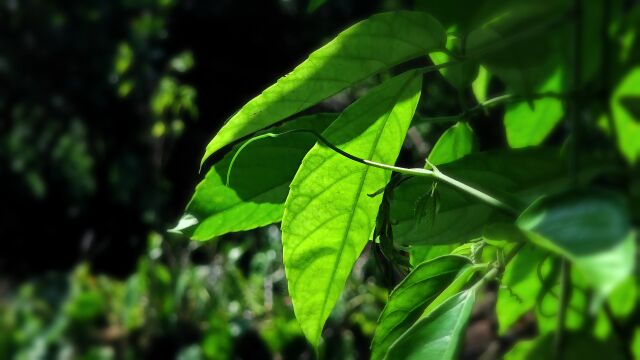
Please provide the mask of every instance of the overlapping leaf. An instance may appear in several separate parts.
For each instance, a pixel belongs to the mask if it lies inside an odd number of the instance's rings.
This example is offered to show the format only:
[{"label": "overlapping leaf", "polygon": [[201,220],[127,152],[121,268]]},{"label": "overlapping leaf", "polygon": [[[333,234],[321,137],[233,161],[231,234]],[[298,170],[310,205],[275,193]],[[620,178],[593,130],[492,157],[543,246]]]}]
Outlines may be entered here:
[{"label": "overlapping leaf", "polygon": [[[296,315],[306,336],[315,347],[318,343],[323,326],[342,290],[353,265],[369,239],[373,229],[381,198],[366,196],[385,186],[390,176],[389,172],[367,166],[345,158],[329,148],[317,144],[306,156],[291,185],[291,190],[286,202],[282,226],[283,236],[283,257],[290,294]],[[385,82],[354,103],[324,132],[324,136],[343,150],[359,157],[385,163],[394,163],[399,152],[419,99],[422,79],[412,71]]]},{"label": "overlapping leaf", "polygon": [[[226,183],[230,163],[237,151],[238,147],[219,162],[212,166],[205,178],[198,186],[186,210],[186,214],[177,229],[189,234],[193,240],[207,240],[225,233],[248,230],[280,221],[284,210],[284,203],[288,193],[290,184],[304,156],[315,143],[315,137],[303,134],[292,134],[282,137],[264,139],[249,145],[238,155],[231,171],[230,184]],[[333,114],[319,114],[299,118],[273,130],[279,132],[295,129],[308,129],[321,132],[338,116]]]},{"label": "overlapping leaf", "polygon": [[354,25],[341,33],[333,40],[310,55],[308,59],[261,94],[250,101],[235,114],[228,121],[208,145],[203,160],[221,148],[236,140],[310,107],[352,85],[390,67],[427,54],[432,51],[444,48],[446,41],[445,31],[437,21],[426,13],[402,11],[375,15]]},{"label": "overlapping leaf", "polygon": [[434,300],[454,279],[463,266],[471,264],[467,258],[458,256],[443,256],[418,265],[392,292],[386,305],[379,319],[372,345],[372,359],[383,359],[388,349],[421,315],[430,302]]},{"label": "overlapping leaf", "polygon": [[631,228],[630,217],[624,200],[615,194],[596,189],[590,189],[549,196],[537,201],[521,214],[517,222],[518,226],[534,235],[529,237],[539,245],[569,258],[584,276],[586,281],[603,295],[607,295],[620,283],[632,274],[635,263],[635,237]]},{"label": "overlapping leaf", "polygon": [[[474,153],[454,162],[438,167],[443,173],[490,193],[506,198],[513,194],[523,203],[529,203],[539,196],[550,191],[556,191],[567,186],[566,173],[566,166],[557,152],[549,149],[530,149],[518,151]],[[443,184],[438,185],[440,208],[433,224],[415,221],[416,200],[431,189],[432,180],[424,178],[414,178],[407,181],[395,191],[391,209],[394,222],[394,236],[401,244],[410,245],[442,244],[463,242],[481,236],[484,224],[496,214],[493,209],[462,193]],[[586,169],[584,176],[590,175]]]},{"label": "overlapping leaf", "polygon": [[464,338],[464,334],[476,297],[476,289],[469,289],[450,298],[440,305],[431,313],[417,322],[394,343],[390,348],[385,359],[403,359],[407,360],[432,359],[450,360],[455,358],[461,343]]}]

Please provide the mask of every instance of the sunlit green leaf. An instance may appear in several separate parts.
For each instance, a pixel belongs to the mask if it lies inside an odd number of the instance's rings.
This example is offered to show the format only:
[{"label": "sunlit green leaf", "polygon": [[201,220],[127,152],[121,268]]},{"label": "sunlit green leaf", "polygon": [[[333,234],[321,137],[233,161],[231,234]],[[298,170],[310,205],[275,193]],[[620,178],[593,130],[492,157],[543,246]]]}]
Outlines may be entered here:
[{"label": "sunlit green leaf", "polygon": [[434,146],[428,158],[429,162],[434,165],[446,164],[459,159],[473,152],[475,148],[475,136],[473,130],[468,124],[463,122],[464,123],[457,123],[443,133]]},{"label": "sunlit green leaf", "polygon": [[455,359],[461,343],[464,338],[464,334],[476,297],[476,290],[468,290],[458,294],[444,302],[428,315],[417,322],[394,343],[390,348],[385,359],[439,359],[443,360]]},{"label": "sunlit green leaf", "polygon": [[595,189],[591,189],[548,196],[537,201],[521,214],[517,222],[519,227],[534,234],[531,238],[535,243],[570,259],[578,270],[585,276],[585,280],[602,294],[606,295],[629,276],[634,268],[635,256],[635,244],[626,203],[615,194]]},{"label": "sunlit green leaf", "polygon": [[475,97],[478,102],[482,103],[487,100],[487,95],[489,91],[489,87],[491,79],[491,75],[488,70],[484,67],[480,65],[478,75],[475,80],[472,84],[472,90]]},{"label": "sunlit green leaf", "polygon": [[429,303],[439,294],[443,291],[456,276],[463,266],[471,264],[467,258],[456,256],[443,256],[418,265],[393,291],[378,321],[378,326],[372,344],[372,359],[382,359],[391,345],[419,318]]},{"label": "sunlit green leaf", "polygon": [[542,263],[546,256],[544,250],[530,244],[526,244],[507,265],[501,280],[500,287],[497,298],[496,311],[499,327],[499,333],[503,334],[525,314],[533,309],[535,305],[541,289],[543,285],[541,281],[538,277],[538,267],[542,265],[541,270],[542,274],[548,274],[549,270],[549,262]]},{"label": "sunlit green leaf", "polygon": [[[291,134],[282,137],[262,139],[247,146],[237,157],[230,174],[229,185],[226,181],[230,163],[239,146],[212,167],[202,182],[198,185],[182,219],[176,229],[189,234],[193,240],[207,240],[226,233],[248,230],[280,221],[284,210],[284,203],[288,193],[290,184],[304,156],[316,141],[315,137],[305,134]],[[279,132],[295,129],[307,129],[322,131],[338,116],[333,114],[321,114],[301,117],[271,131]]]},{"label": "sunlit green leaf", "polygon": [[[460,90],[464,90],[474,81],[478,74],[479,69],[479,65],[475,62],[471,60],[467,61],[457,62],[453,59],[445,52],[432,52],[430,56],[434,64],[439,65],[451,62],[451,64],[439,70],[443,77],[456,88]],[[461,53],[461,42],[459,38],[454,36],[448,36],[447,47],[451,52],[457,53]]]},{"label": "sunlit green leaf", "polygon": [[[504,119],[504,123],[508,142],[511,148],[518,148],[538,145],[543,142],[563,117],[564,113],[561,99],[552,97],[546,97],[530,102],[522,102],[515,104],[507,105]],[[561,73],[558,71],[544,84],[540,88],[540,93],[553,92],[558,93],[562,88],[562,80]]]},{"label": "sunlit green leaf", "polygon": [[640,156],[640,68],[634,68],[621,82],[616,89],[611,100],[611,106],[618,146],[621,153],[631,164],[635,164]]},{"label": "sunlit green leaf", "polygon": [[[369,239],[375,224],[376,216],[382,196],[367,196],[385,186],[391,176],[389,172],[364,165],[345,158],[325,146],[317,145],[306,156],[291,185],[291,190],[286,201],[282,226],[283,236],[283,259],[295,313],[307,338],[313,345],[317,346],[323,326],[342,290],[353,265]],[[420,97],[421,77],[412,71],[391,79],[374,89],[351,105],[323,134],[331,142],[347,152],[359,157],[384,163],[394,163],[399,152]]]},{"label": "sunlit green leaf", "polygon": [[236,140],[299,112],[383,70],[444,47],[446,43],[446,35],[444,30],[436,20],[428,14],[416,12],[400,11],[378,14],[358,23],[341,33],[333,40],[309,56],[307,60],[247,104],[233,115],[208,145],[203,160],[221,148]]}]

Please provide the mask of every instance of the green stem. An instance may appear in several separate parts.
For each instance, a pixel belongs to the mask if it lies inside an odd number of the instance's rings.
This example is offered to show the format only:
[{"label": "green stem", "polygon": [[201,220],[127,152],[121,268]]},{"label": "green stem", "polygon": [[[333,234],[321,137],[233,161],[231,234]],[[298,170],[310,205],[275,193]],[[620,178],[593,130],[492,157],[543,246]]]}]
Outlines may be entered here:
[{"label": "green stem", "polygon": [[405,168],[363,159],[346,152],[332,144],[318,132],[307,129],[296,129],[278,133],[268,133],[257,136],[249,140],[242,145],[233,157],[227,172],[227,184],[229,184],[231,171],[236,158],[239,154],[241,150],[251,143],[255,141],[269,137],[273,138],[288,134],[297,133],[308,133],[313,135],[323,144],[339,154],[349,159],[366,165],[407,175],[421,177],[428,177],[440,181],[469,194],[490,205],[501,209],[516,215],[519,213],[515,207],[510,205],[503,201],[446,175],[436,168],[432,170],[420,168]]}]

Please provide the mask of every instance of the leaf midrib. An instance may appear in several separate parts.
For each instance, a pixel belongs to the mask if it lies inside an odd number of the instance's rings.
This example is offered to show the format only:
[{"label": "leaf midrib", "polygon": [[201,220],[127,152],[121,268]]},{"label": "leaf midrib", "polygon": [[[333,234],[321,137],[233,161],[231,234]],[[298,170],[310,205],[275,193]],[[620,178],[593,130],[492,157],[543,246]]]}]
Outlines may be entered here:
[{"label": "leaf midrib", "polygon": [[[323,299],[322,306],[318,323],[318,328],[322,329],[323,318],[326,308],[328,296],[332,283],[333,284],[337,270],[337,266],[341,261],[344,248],[347,242],[346,240],[350,231],[357,206],[359,202],[360,195],[370,168],[369,166],[365,165],[366,167],[363,173],[353,200],[353,205],[350,210],[346,228],[341,237],[341,242],[337,257],[332,268],[330,279],[324,293],[325,295]],[[369,153],[366,159],[371,160],[378,146],[381,137],[385,130],[394,108],[395,108],[401,95],[406,91],[407,84],[414,80],[414,77],[409,77],[400,90],[393,98],[391,111],[387,112],[386,116],[380,128],[380,131],[377,133]]]}]

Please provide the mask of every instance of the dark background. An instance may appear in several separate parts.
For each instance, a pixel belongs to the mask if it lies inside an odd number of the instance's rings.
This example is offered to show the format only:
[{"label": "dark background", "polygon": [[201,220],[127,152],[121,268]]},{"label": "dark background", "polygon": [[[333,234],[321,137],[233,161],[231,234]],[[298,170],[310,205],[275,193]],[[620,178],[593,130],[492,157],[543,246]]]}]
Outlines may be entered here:
[{"label": "dark background", "polygon": [[[198,164],[208,141],[225,120],[244,103],[304,59],[307,54],[346,25],[379,9],[378,1],[352,1],[334,2],[312,14],[306,14],[306,1],[246,0],[184,1],[160,0],[77,1],[7,1],[0,4],[0,87],[0,195],[2,214],[0,218],[0,273],[14,282],[49,270],[69,270],[80,260],[90,260],[95,270],[122,277],[129,274],[146,245],[144,239],[150,230],[162,231],[176,223],[198,180]],[[164,76],[170,76],[195,90],[197,115],[177,114],[186,125],[180,135],[151,136],[151,129],[156,120],[170,124],[172,114],[154,115],[148,105]],[[122,76],[113,72],[115,60],[121,43],[128,43],[134,56],[130,66]],[[184,51],[192,52],[195,66],[182,74],[168,69],[171,58]],[[118,87],[125,79],[136,84],[127,96],[118,95]]]}]

